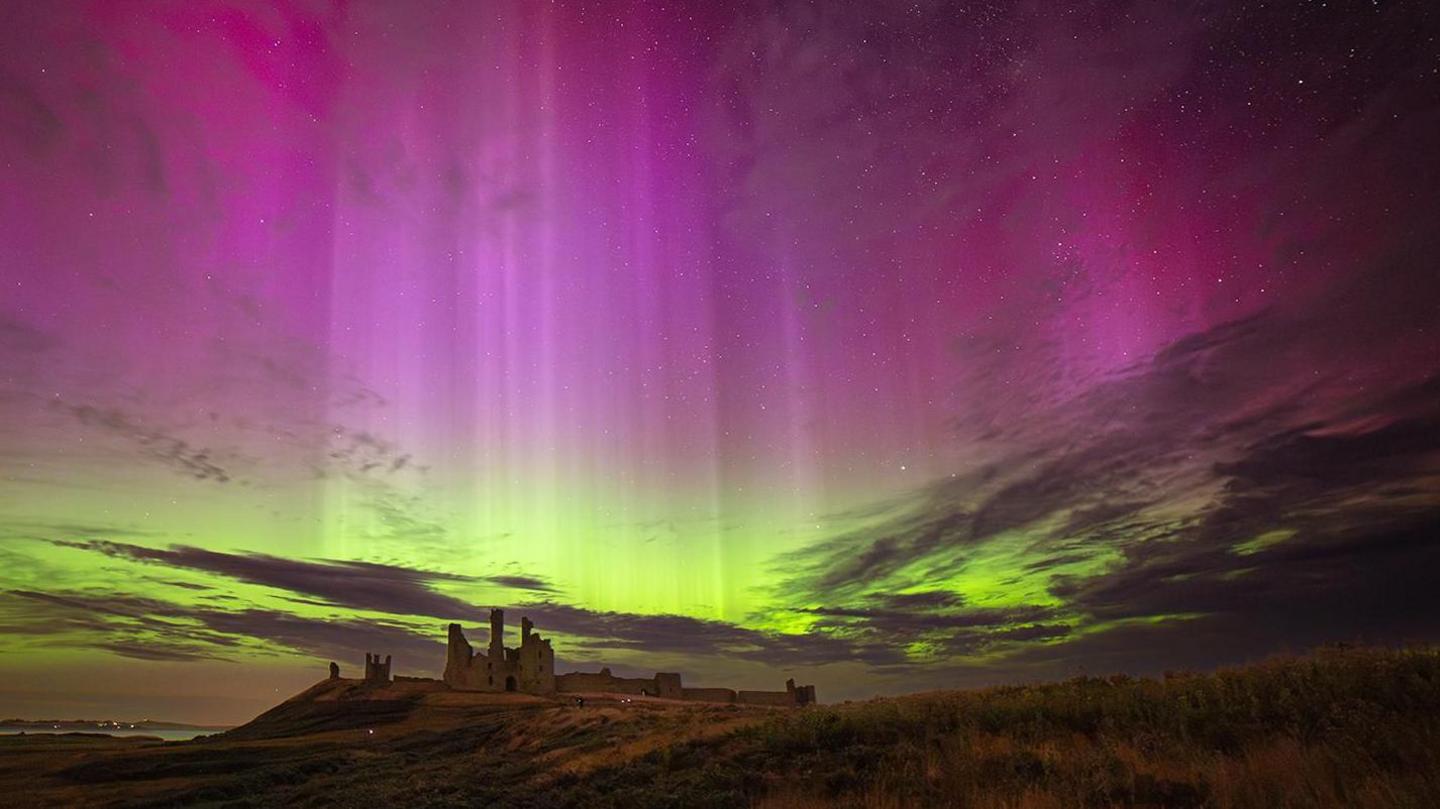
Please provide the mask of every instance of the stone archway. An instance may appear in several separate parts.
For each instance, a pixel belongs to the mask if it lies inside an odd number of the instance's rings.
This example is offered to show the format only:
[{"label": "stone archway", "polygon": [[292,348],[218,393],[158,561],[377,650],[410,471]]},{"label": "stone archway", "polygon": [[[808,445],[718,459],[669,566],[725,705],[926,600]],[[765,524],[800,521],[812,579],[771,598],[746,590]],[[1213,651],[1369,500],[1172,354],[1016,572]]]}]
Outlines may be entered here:
[{"label": "stone archway", "polygon": [[517,684],[515,676],[507,676],[505,680],[505,690],[508,692],[512,692],[517,690]]}]

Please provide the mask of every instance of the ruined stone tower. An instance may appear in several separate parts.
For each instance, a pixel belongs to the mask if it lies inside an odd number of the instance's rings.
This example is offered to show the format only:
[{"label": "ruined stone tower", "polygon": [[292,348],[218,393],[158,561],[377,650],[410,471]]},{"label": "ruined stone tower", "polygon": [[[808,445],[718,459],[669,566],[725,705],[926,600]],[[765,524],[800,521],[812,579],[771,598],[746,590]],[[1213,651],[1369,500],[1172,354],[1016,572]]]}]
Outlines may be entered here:
[{"label": "ruined stone tower", "polygon": [[443,680],[456,690],[485,691],[516,691],[534,694],[550,694],[555,692],[554,655],[551,643],[533,632],[533,625],[528,618],[522,618],[520,647],[507,649],[504,645],[504,615],[501,609],[493,609],[490,614],[490,636],[486,654],[477,655],[465,637],[460,624],[450,624],[448,630],[447,660]]},{"label": "ruined stone tower", "polygon": [[386,683],[391,682],[391,656],[387,654],[382,662],[379,654],[367,654],[365,663],[364,678],[365,682]]},{"label": "ruined stone tower", "polygon": [[503,638],[504,624],[504,611],[497,608],[490,611],[490,633],[488,651],[488,656],[493,659],[498,658],[503,658],[504,654]]}]

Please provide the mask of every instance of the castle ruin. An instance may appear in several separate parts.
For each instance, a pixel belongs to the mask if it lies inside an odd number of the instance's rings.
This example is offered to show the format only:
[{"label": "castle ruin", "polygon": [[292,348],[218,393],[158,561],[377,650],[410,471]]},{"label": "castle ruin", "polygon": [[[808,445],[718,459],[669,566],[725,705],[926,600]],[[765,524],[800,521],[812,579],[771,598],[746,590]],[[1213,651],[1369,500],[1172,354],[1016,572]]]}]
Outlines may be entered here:
[{"label": "castle ruin", "polygon": [[[382,664],[379,654],[366,654],[364,673],[364,681],[372,683],[389,683],[391,679],[391,655],[386,655]],[[338,666],[331,671],[333,675],[338,676]]]},{"label": "castle ruin", "polygon": [[[633,678],[615,677],[608,667],[594,673],[579,672],[556,675],[554,671],[554,653],[550,641],[541,638],[528,618],[522,618],[520,647],[511,649],[504,646],[504,613],[495,608],[490,614],[490,635],[485,653],[476,653],[466,638],[459,624],[449,624],[446,665],[442,679],[450,688],[461,691],[502,692],[510,691],[538,695],[592,692],[645,696],[676,700],[780,706],[802,706],[816,703],[816,694],[814,685],[798,685],[788,679],[785,691],[759,691],[685,687],[679,673],[657,673],[652,677]],[[383,666],[385,679],[389,677],[389,657]],[[367,681],[371,664],[367,655]]]},{"label": "castle ruin", "polygon": [[533,626],[528,618],[522,618],[520,647],[507,649],[503,644],[504,624],[503,610],[493,609],[490,614],[490,636],[486,653],[477,655],[467,641],[459,624],[449,624],[447,658],[443,678],[444,682],[456,690],[501,692],[512,691],[535,694],[552,694],[558,691],[554,671],[554,654],[550,642],[533,631]]}]

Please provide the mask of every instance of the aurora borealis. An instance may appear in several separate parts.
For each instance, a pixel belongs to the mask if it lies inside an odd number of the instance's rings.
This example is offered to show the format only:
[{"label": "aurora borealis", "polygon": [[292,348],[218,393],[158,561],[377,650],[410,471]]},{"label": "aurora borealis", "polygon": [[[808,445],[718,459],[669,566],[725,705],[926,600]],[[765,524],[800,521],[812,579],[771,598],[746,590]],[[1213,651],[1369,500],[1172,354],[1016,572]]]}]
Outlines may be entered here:
[{"label": "aurora borealis", "polygon": [[1225,4],[1221,3],[401,2],[16,2],[0,11],[0,715],[241,721],[320,677],[331,658],[352,672],[367,650],[395,654],[397,674],[436,675],[446,621],[479,627],[490,605],[529,616],[556,645],[560,668],[685,671],[687,681],[772,688],[787,675],[818,684],[823,699],[1100,672],[1212,666],[1333,641],[1436,640],[1440,627],[1440,19],[1427,2]]}]

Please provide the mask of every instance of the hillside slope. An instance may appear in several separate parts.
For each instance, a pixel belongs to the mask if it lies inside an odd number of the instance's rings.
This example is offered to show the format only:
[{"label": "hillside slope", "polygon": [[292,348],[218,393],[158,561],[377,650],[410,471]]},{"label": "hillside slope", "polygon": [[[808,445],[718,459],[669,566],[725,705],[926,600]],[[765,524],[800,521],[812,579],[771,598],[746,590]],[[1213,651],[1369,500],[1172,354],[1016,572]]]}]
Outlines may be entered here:
[{"label": "hillside slope", "polygon": [[459,694],[435,684],[405,683],[381,690],[351,681],[322,682],[233,732],[193,742],[161,744],[94,740],[0,739],[0,787],[9,805],[208,806],[444,806],[805,809],[950,806],[1034,809],[1085,806],[1243,807],[1440,807],[1440,655],[1434,651],[1334,650],[1230,671],[1153,680],[1088,678],[1053,684],[927,694],[797,710],[592,698],[585,707],[523,695]]}]

